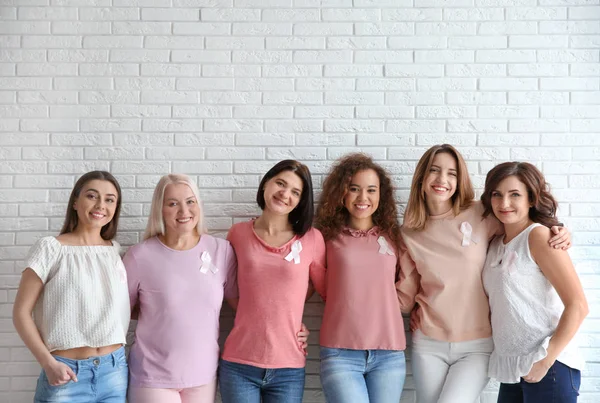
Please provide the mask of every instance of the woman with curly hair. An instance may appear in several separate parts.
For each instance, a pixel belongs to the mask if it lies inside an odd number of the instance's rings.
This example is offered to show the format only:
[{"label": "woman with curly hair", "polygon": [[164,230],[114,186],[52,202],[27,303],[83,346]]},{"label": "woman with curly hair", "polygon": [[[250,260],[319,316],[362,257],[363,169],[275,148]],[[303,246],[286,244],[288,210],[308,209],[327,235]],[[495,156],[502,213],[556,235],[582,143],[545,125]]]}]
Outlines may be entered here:
[{"label": "woman with curly hair", "polygon": [[365,154],[349,154],[338,160],[331,170],[323,185],[323,190],[317,215],[317,226],[325,237],[327,254],[326,290],[318,290],[326,302],[320,336],[321,380],[327,403],[370,403],[397,403],[401,397],[406,371],[404,351],[406,344],[403,322],[397,299],[395,284],[398,279],[398,253],[400,237],[392,183],[386,171]]},{"label": "woman with curly hair", "polygon": [[550,247],[546,241],[551,234],[548,226],[559,225],[556,217],[557,203],[549,191],[542,173],[532,164],[520,162],[507,162],[497,166],[488,173],[482,198],[485,216],[493,215],[502,223],[504,234],[498,236],[491,242],[483,272],[483,283],[489,298],[494,345],[489,364],[489,375],[501,382],[498,403],[542,402],[576,403],[581,377],[580,372],[584,363],[578,351],[574,337],[589,309],[581,284],[568,253]]},{"label": "woman with curly hair", "polygon": [[[410,312],[418,305],[414,314],[417,325],[412,338],[412,367],[418,403],[473,403],[488,383],[487,369],[493,346],[488,303],[481,277],[490,239],[504,231],[501,225],[494,217],[481,218],[484,210],[481,203],[473,201],[474,192],[464,159],[454,146],[444,144],[431,147],[419,160],[413,178],[401,233],[407,251],[401,255],[401,279],[397,290],[402,311]],[[554,247],[568,246],[570,242],[568,231],[562,230],[560,234],[547,241]],[[553,227],[554,232],[558,232],[558,227]]]}]

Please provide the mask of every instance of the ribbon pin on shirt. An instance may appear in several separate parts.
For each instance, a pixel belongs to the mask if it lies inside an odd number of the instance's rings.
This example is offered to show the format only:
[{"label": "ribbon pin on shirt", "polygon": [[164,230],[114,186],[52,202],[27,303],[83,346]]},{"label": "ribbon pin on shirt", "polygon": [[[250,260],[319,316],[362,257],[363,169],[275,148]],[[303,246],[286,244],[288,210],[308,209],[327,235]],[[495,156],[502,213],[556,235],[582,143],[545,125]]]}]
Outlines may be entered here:
[{"label": "ribbon pin on shirt", "polygon": [[463,247],[468,246],[472,243],[477,244],[477,241],[472,236],[473,229],[469,222],[462,222],[460,228],[461,233],[463,234],[462,245]]},{"label": "ribbon pin on shirt", "polygon": [[378,242],[380,246],[379,251],[380,254],[387,254],[393,256],[395,256],[392,249],[390,247],[386,240],[383,236],[379,236],[378,240],[376,241]]},{"label": "ribbon pin on shirt", "polygon": [[201,256],[202,264],[200,271],[201,273],[205,274],[210,270],[213,274],[218,272],[219,270],[213,263],[212,265],[212,260],[210,255],[208,251],[204,251]]},{"label": "ribbon pin on shirt", "polygon": [[301,242],[297,240],[293,243],[291,247],[291,251],[285,258],[285,260],[289,262],[293,259],[295,264],[299,264],[300,262],[300,253],[302,250],[302,246]]}]

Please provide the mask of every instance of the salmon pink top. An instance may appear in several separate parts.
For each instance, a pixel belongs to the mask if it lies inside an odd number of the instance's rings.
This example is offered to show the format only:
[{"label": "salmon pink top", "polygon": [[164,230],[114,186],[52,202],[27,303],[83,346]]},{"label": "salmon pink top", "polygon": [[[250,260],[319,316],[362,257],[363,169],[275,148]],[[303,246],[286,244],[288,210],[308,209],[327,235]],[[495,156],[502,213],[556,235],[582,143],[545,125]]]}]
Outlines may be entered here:
[{"label": "salmon pink top", "polygon": [[437,340],[449,342],[468,341],[491,336],[490,311],[487,297],[483,289],[482,273],[490,240],[494,235],[503,231],[498,220],[492,215],[482,219],[483,205],[474,201],[472,205],[455,216],[452,210],[442,215],[430,216],[423,230],[418,231],[402,227],[402,235],[405,245],[401,245],[401,280],[398,287],[398,295],[403,311],[407,312],[411,311],[415,303],[419,303],[420,330],[426,335]]},{"label": "salmon pink top", "polygon": [[396,247],[388,237],[379,231],[379,227],[374,227],[367,231],[346,228],[335,238],[327,242],[327,256],[326,293],[322,296],[326,301],[320,336],[320,344],[325,347],[364,350],[374,349],[389,350],[404,350],[406,346],[404,326],[395,286],[398,279],[398,252]]},{"label": "salmon pink top", "polygon": [[264,242],[255,232],[253,220],[236,224],[231,227],[227,238],[231,243],[235,251],[238,263],[237,280],[239,292],[239,302],[233,328],[225,343],[222,358],[227,361],[264,368],[303,368],[305,364],[305,356],[297,341],[297,333],[301,328],[303,311],[310,277],[317,289],[322,289],[324,281],[325,245],[322,234],[312,227],[303,237],[294,237],[281,247],[273,247]]}]

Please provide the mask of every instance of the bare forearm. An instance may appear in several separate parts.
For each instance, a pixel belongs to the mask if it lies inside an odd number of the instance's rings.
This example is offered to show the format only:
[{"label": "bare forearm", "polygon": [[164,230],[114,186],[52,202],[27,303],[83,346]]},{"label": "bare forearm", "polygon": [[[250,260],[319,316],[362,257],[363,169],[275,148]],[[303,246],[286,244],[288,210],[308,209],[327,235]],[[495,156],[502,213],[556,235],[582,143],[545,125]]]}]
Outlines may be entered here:
[{"label": "bare forearm", "polygon": [[17,332],[26,346],[31,352],[42,367],[45,367],[49,361],[54,360],[43,341],[37,328],[30,315],[24,314],[15,314],[13,317],[13,322]]},{"label": "bare forearm", "polygon": [[548,358],[555,362],[556,359],[575,335],[581,324],[588,313],[588,309],[587,305],[585,301],[578,303],[574,303],[568,306],[566,306],[560,319],[556,330],[549,343],[548,352]]}]

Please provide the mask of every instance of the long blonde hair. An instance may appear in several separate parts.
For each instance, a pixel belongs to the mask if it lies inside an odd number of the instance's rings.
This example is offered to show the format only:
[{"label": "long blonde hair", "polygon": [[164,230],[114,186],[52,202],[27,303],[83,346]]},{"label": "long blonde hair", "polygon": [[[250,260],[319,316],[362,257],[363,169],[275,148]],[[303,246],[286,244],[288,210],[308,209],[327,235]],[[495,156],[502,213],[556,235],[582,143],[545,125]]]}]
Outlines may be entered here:
[{"label": "long blonde hair", "polygon": [[190,187],[197,201],[200,211],[200,215],[196,229],[199,235],[205,233],[203,209],[197,185],[192,181],[190,177],[184,174],[170,174],[162,176],[155,188],[153,195],[150,214],[146,228],[143,237],[143,241],[157,235],[165,235],[165,226],[162,211],[165,190],[168,185],[173,184],[184,184]]},{"label": "long blonde hair", "polygon": [[457,187],[456,191],[452,197],[452,206],[455,216],[472,204],[474,197],[474,192],[465,161],[456,148],[448,144],[442,144],[433,146],[425,152],[418,163],[413,177],[409,199],[404,215],[404,221],[403,225],[407,228],[418,230],[422,230],[425,226],[429,214],[427,208],[425,197],[425,192],[423,186],[423,181],[429,173],[435,157],[438,153],[446,153],[454,157],[457,163]]}]

